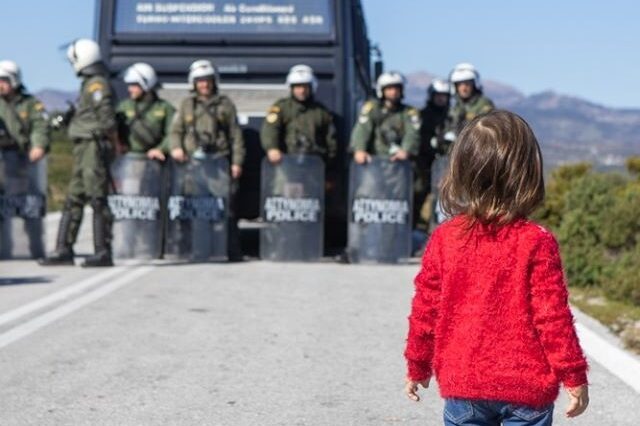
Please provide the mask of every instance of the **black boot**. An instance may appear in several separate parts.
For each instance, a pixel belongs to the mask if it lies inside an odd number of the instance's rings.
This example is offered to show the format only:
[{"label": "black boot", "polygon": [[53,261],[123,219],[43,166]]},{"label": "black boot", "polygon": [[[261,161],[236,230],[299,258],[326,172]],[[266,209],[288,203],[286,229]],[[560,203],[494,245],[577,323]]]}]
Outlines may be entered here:
[{"label": "black boot", "polygon": [[69,241],[68,237],[71,227],[73,219],[71,211],[65,207],[60,220],[58,233],[56,243],[56,249],[52,254],[44,258],[38,260],[38,263],[43,266],[53,266],[74,265],[74,253],[72,247],[68,242]]},{"label": "black boot", "polygon": [[109,267],[114,266],[112,259],[111,253],[107,251],[101,251],[91,256],[87,257],[81,265],[83,267]]},{"label": "black boot", "polygon": [[108,267],[113,266],[111,247],[111,226],[110,213],[106,204],[106,200],[100,199],[92,201],[93,211],[93,234],[95,254],[86,258],[81,267]]}]

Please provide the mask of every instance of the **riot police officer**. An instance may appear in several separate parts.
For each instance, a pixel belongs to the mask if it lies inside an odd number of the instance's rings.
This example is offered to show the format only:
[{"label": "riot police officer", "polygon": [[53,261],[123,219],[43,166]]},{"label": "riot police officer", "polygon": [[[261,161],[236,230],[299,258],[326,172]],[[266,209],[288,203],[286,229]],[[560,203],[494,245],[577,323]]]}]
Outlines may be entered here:
[{"label": "riot police officer", "polygon": [[145,63],[135,63],[126,70],[123,79],[127,86],[129,98],[120,102],[117,108],[117,113],[120,137],[124,142],[130,152],[139,153],[146,153],[148,158],[163,161],[169,150],[169,134],[172,120],[175,110],[170,103],[158,97],[156,90],[157,78],[155,70],[149,65]]},{"label": "riot police officer", "polygon": [[449,123],[445,140],[450,142],[455,139],[455,135],[459,134],[463,127],[476,116],[487,113],[495,108],[493,102],[483,94],[483,89],[479,73],[473,65],[468,63],[459,63],[452,71],[450,75],[450,82],[454,85],[455,91],[455,104],[451,109],[449,115]]},{"label": "riot police officer", "polygon": [[35,162],[43,158],[50,143],[50,129],[48,123],[48,115],[43,104],[27,92],[21,81],[21,72],[17,64],[12,61],[5,60],[0,62],[0,149],[14,149],[19,150],[28,155],[30,161]]},{"label": "riot police officer", "polygon": [[83,216],[83,207],[88,201],[93,209],[93,235],[95,254],[85,259],[83,267],[112,266],[111,239],[111,229],[112,217],[107,201],[110,183],[109,165],[115,150],[118,154],[122,149],[117,137],[113,92],[108,81],[109,73],[102,61],[99,46],[93,40],[79,39],[68,45],[67,56],[77,75],[82,81],[76,107],[68,123],[68,136],[73,142],[73,168],[67,196],[62,212],[54,253],[40,262],[44,265],[62,265],[73,264],[74,253],[73,248]]},{"label": "riot police officer", "polygon": [[282,152],[294,154],[312,154],[322,156],[326,163],[335,158],[337,150],[336,132],[332,115],[325,106],[315,100],[314,96],[317,89],[318,83],[311,67],[304,65],[295,65],[290,70],[286,78],[286,83],[290,89],[290,96],[280,99],[269,108],[261,130],[261,143],[271,163],[277,163],[281,160]]},{"label": "riot police officer", "polygon": [[[33,163],[37,162],[44,157],[50,143],[50,130],[47,113],[43,104],[33,96],[29,94],[22,83],[21,70],[14,61],[4,60],[0,62],[0,151],[7,152],[11,151],[16,152],[19,158],[24,158]],[[44,254],[41,219],[26,218],[25,223],[25,230],[28,236],[30,253],[33,258],[41,258]]]},{"label": "riot police officer", "polygon": [[218,93],[219,85],[217,72],[209,60],[197,60],[190,65],[188,80],[192,93],[182,101],[173,120],[170,133],[170,150],[172,158],[179,162],[186,162],[190,156],[200,153],[215,153],[229,157],[231,165],[231,181],[229,211],[229,223],[228,256],[230,261],[238,261],[242,259],[235,209],[238,181],[242,174],[245,154],[245,147],[242,132],[237,120],[236,106],[229,98]]},{"label": "riot police officer", "polygon": [[409,159],[410,155],[417,155],[419,144],[419,133],[421,122],[419,112],[414,108],[402,103],[405,81],[404,77],[399,72],[385,72],[377,79],[376,90],[377,99],[367,101],[362,107],[359,116],[358,121],[352,130],[350,146],[354,154],[354,161],[359,164],[368,162],[371,155],[386,156],[392,161]]},{"label": "riot police officer", "polygon": [[430,197],[432,167],[439,144],[437,143],[443,136],[449,109],[450,97],[450,86],[447,80],[434,79],[430,84],[427,90],[427,99],[425,107],[421,111],[420,148],[414,164],[414,228],[427,232],[433,206]]}]

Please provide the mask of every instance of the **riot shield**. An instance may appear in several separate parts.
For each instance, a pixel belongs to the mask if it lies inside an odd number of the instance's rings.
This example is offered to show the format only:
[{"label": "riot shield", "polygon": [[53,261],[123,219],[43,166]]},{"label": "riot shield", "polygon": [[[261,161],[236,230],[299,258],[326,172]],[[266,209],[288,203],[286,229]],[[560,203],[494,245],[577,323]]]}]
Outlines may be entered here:
[{"label": "riot shield", "polygon": [[406,261],[411,255],[412,194],[412,171],[409,161],[398,161],[392,162],[386,158],[372,157],[372,162],[362,165],[352,163],[350,169],[349,203],[348,250],[349,261],[356,263],[364,262],[379,263],[397,263]]},{"label": "riot shield", "polygon": [[160,162],[148,159],[145,154],[135,153],[130,153],[116,158],[111,167],[111,175],[117,192],[108,197],[109,206],[114,219],[113,228],[113,254],[116,259],[151,259],[160,257],[163,226],[161,211],[162,184],[163,180],[162,166]]},{"label": "riot shield", "polygon": [[0,259],[19,258],[40,258],[44,256],[44,217],[46,213],[47,168],[47,162],[46,158],[34,163],[30,162],[26,155],[16,150],[0,151]]},{"label": "riot shield", "polygon": [[167,203],[167,228],[165,246],[165,258],[195,261],[223,260],[227,258],[229,199],[230,184],[229,165],[227,158],[208,154],[198,158],[192,158],[184,164],[170,161],[169,195]]},{"label": "riot shield", "polygon": [[276,261],[317,261],[323,256],[324,216],[324,163],[320,157],[309,155],[284,155],[281,162],[275,166],[265,158],[262,163],[261,173],[261,216],[266,226],[260,230],[260,255],[262,259]]}]

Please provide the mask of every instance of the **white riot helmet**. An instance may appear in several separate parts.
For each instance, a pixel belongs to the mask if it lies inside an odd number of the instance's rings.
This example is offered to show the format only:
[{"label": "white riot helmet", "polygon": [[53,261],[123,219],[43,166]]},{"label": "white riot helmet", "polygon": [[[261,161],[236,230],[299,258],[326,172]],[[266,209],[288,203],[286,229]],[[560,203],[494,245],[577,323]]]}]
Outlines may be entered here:
[{"label": "white riot helmet", "polygon": [[95,41],[88,39],[78,39],[71,43],[67,49],[67,57],[77,74],[87,67],[101,61],[102,59],[99,46]]},{"label": "white riot helmet", "polygon": [[429,86],[427,90],[430,99],[434,94],[445,94],[450,95],[450,85],[448,81],[440,79],[433,79]]},{"label": "white riot helmet", "polygon": [[309,84],[311,87],[312,94],[315,94],[318,84],[317,78],[315,76],[312,68],[307,65],[299,64],[301,65],[296,65],[291,68],[286,78],[286,84],[289,86],[303,84]]},{"label": "white riot helmet", "polygon": [[378,98],[383,99],[383,89],[389,86],[400,85],[404,89],[406,82],[404,76],[398,72],[392,71],[382,73],[378,78],[376,84],[376,94]]},{"label": "white riot helmet", "polygon": [[475,66],[469,63],[460,63],[455,66],[450,75],[450,82],[454,84],[459,83],[465,81],[473,81],[475,86],[477,90],[482,90],[482,86],[481,82],[480,75]]},{"label": "white riot helmet", "polygon": [[4,78],[8,80],[12,88],[16,89],[21,86],[21,73],[20,69],[16,63],[12,61],[8,60],[0,61],[0,78]]},{"label": "white riot helmet", "polygon": [[196,80],[201,78],[210,77],[214,82],[217,88],[218,84],[218,76],[214,67],[209,60],[197,60],[192,63],[189,69],[188,80],[189,85],[192,87],[194,86]]},{"label": "white riot helmet", "polygon": [[126,69],[123,79],[126,84],[137,84],[141,87],[143,91],[147,92],[154,89],[157,83],[157,78],[155,70],[148,64],[144,63],[135,63]]}]

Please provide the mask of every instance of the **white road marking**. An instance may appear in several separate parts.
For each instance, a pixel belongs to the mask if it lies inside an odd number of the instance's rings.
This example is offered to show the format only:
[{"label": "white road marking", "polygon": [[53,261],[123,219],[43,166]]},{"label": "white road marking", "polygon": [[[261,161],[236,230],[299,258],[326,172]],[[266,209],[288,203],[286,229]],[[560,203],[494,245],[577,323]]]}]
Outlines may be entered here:
[{"label": "white road marking", "polygon": [[640,363],[630,354],[608,342],[586,326],[576,322],[576,329],[582,346],[587,354],[597,362],[632,388],[640,394]]},{"label": "white road marking", "polygon": [[93,302],[94,302],[153,270],[156,267],[150,266],[144,266],[133,270],[129,273],[115,280],[69,302],[53,310],[36,317],[25,323],[18,325],[2,334],[0,334],[0,348],[3,348],[20,339],[29,335],[54,322]]},{"label": "white road marking", "polygon": [[58,302],[83,291],[88,288],[100,282],[108,279],[128,269],[124,267],[114,267],[76,283],[56,292],[17,308],[0,315],[0,326],[18,319],[24,316],[50,305]]}]

